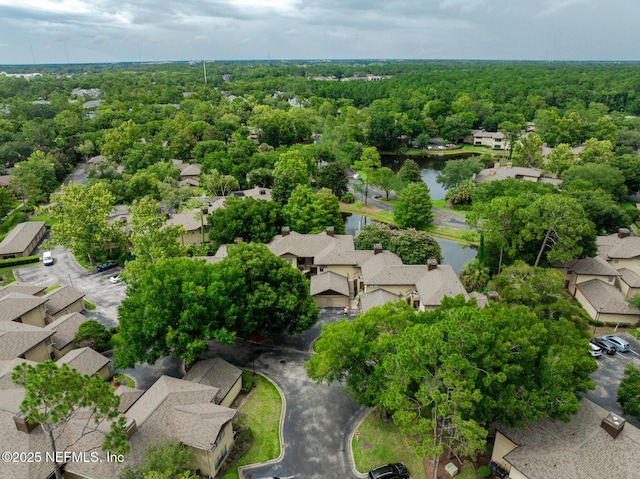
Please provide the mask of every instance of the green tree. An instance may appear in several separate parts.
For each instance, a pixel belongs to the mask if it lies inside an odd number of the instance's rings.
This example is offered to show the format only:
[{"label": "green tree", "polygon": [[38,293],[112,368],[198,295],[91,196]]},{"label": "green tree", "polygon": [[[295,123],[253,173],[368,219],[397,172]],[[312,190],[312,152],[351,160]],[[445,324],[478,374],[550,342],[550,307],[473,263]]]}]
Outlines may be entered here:
[{"label": "green tree", "polygon": [[585,190],[594,190],[599,189],[607,193],[616,198],[627,194],[624,175],[616,168],[608,164],[602,164],[591,163],[578,166],[573,166],[564,172],[562,185],[563,189],[568,191]]},{"label": "green tree", "polygon": [[472,203],[474,194],[476,191],[476,183],[470,180],[466,180],[453,187],[448,189],[444,198],[453,205],[468,208]]},{"label": "green tree", "polygon": [[111,333],[101,324],[94,320],[89,320],[80,325],[76,334],[75,342],[78,347],[90,347],[99,352],[104,351],[108,349],[109,342],[111,339]]},{"label": "green tree", "polygon": [[184,232],[184,227],[180,225],[166,225],[166,218],[161,212],[159,203],[148,195],[136,201],[128,208],[131,215],[130,227],[128,237],[134,259],[126,264],[125,278],[135,279],[145,264],[154,263],[161,259],[181,256],[183,251],[178,239],[180,234]]},{"label": "green tree", "polygon": [[392,190],[397,193],[401,191],[405,185],[399,177],[388,167],[382,167],[373,171],[371,182],[374,185],[382,189],[385,193],[387,199],[389,199],[389,194]]},{"label": "green tree", "polygon": [[192,196],[193,192],[191,187],[187,185],[181,186],[177,180],[171,177],[166,177],[165,179],[157,183],[157,187],[159,195],[162,200],[171,210],[176,211]]},{"label": "green tree", "polygon": [[640,155],[623,155],[621,156],[613,157],[608,164],[617,169],[622,173],[625,179],[625,185],[627,188],[629,194],[634,194],[640,190]]},{"label": "green tree", "polygon": [[322,166],[319,170],[317,181],[317,186],[321,188],[328,188],[335,196],[340,197],[348,191],[348,181],[345,167],[339,162],[335,161]]},{"label": "green tree", "polygon": [[233,191],[239,189],[239,183],[236,178],[230,175],[222,175],[217,169],[213,169],[208,173],[204,173],[200,175],[200,186],[206,190],[211,196],[227,196]]},{"label": "green tree", "polygon": [[406,159],[403,164],[398,173],[399,178],[406,184],[414,182],[418,183],[422,182],[422,178],[420,173],[420,169],[418,165],[414,160],[410,159]]},{"label": "green tree", "polygon": [[361,250],[372,250],[375,244],[382,244],[384,248],[398,255],[402,260],[404,264],[415,265],[425,265],[429,259],[435,259],[439,262],[442,262],[441,246],[426,232],[413,229],[399,230],[391,230],[387,225],[380,223],[373,223],[365,225],[355,238],[355,248]]},{"label": "green tree", "polygon": [[149,444],[146,448],[143,457],[143,461],[138,470],[143,474],[144,479],[150,474],[159,474],[158,479],[168,478],[188,479],[197,477],[190,470],[194,450],[181,444],[175,439],[169,439],[161,442]]},{"label": "green tree", "polygon": [[[44,432],[54,457],[58,451],[66,451],[83,436],[96,435],[102,439],[102,449],[117,454],[129,452],[129,447],[124,427],[125,418],[119,416],[118,407],[120,400],[106,382],[96,375],[92,377],[78,373],[75,369],[70,369],[67,364],[57,365],[50,360],[33,365],[22,363],[15,367],[12,373],[12,381],[24,387],[25,394],[20,407],[20,411],[30,423],[39,425]],[[61,434],[66,427],[72,420],[81,420],[85,425],[82,430]],[[62,479],[62,464],[54,460],[55,474],[57,479]],[[110,423],[110,431],[106,434],[99,428]]]},{"label": "green tree", "polygon": [[265,243],[269,242],[275,235],[279,234],[285,223],[282,214],[282,208],[276,203],[272,201],[258,200],[250,197],[244,198],[232,197],[225,199],[224,207],[212,211],[207,218],[210,226],[209,238],[216,248],[223,244],[231,243],[238,237],[243,238],[243,241]]},{"label": "green tree", "polygon": [[594,138],[590,138],[586,142],[584,147],[578,155],[583,163],[607,163],[613,156],[613,145],[611,141],[607,140],[598,140]]},{"label": "green tree", "polygon": [[553,148],[548,154],[546,168],[553,173],[562,176],[563,172],[573,166],[580,164],[580,158],[572,153],[571,146],[565,143],[562,143]]},{"label": "green tree", "polygon": [[14,205],[15,200],[16,200],[15,196],[12,191],[8,188],[0,188],[0,219],[4,218],[12,209]]},{"label": "green tree", "polygon": [[458,160],[450,160],[446,161],[443,171],[436,176],[436,181],[444,187],[448,189],[449,188],[458,186],[462,182],[473,179],[473,176],[478,173],[483,169],[483,165],[478,158],[474,157]]},{"label": "green tree", "polygon": [[632,364],[628,364],[625,369],[623,378],[617,393],[617,401],[621,406],[625,414],[640,418],[640,369]]},{"label": "green tree", "polygon": [[519,143],[514,146],[514,151],[515,155],[514,160],[514,164],[524,167],[535,168],[541,168],[543,165],[543,160],[541,148],[542,146],[542,139],[535,133],[530,133],[521,138]]},{"label": "green tree", "polygon": [[364,204],[367,205],[368,197],[368,190],[369,186],[372,182],[375,171],[382,166],[378,150],[374,147],[364,147],[360,157],[353,165],[354,169],[358,174],[364,185]]},{"label": "green tree", "polygon": [[295,231],[302,234],[312,234],[325,231],[327,227],[333,227],[336,234],[344,234],[344,222],[340,213],[338,199],[332,194],[330,190],[325,188],[314,194],[309,186],[299,185],[292,193],[286,205],[283,207],[282,212],[286,223]]},{"label": "green tree", "polygon": [[81,186],[72,182],[52,195],[52,203],[43,209],[49,213],[52,219],[51,240],[54,244],[59,244],[71,250],[75,255],[87,257],[91,265],[95,264],[95,258],[105,258],[108,252],[110,242],[116,235],[114,228],[107,221],[113,205],[114,198],[105,183],[96,183],[90,186]]},{"label": "green tree", "polygon": [[473,258],[462,267],[459,274],[459,279],[467,291],[482,291],[487,285],[490,279],[490,272],[488,268],[482,264],[478,258]]},{"label": "green tree", "polygon": [[50,154],[46,155],[41,151],[36,151],[30,154],[28,159],[19,163],[12,169],[10,177],[10,183],[12,187],[18,190],[25,206],[27,197],[32,205],[36,203],[44,201],[57,185],[55,170],[53,162]]},{"label": "green tree", "polygon": [[308,166],[300,153],[295,151],[289,151],[280,155],[275,164],[273,173],[274,179],[272,194],[273,201],[281,205],[286,204],[293,190],[299,185],[310,185]]},{"label": "green tree", "polygon": [[595,190],[577,190],[569,192],[568,195],[576,199],[582,206],[589,220],[593,223],[598,234],[609,234],[617,232],[619,228],[628,226],[634,220],[630,213],[613,200],[611,195],[599,189]]},{"label": "green tree", "polygon": [[425,228],[431,224],[433,217],[431,210],[431,199],[428,188],[424,183],[409,183],[398,196],[398,200],[393,209],[394,219],[400,228],[404,228],[413,227],[419,229]]},{"label": "green tree", "polygon": [[505,135],[506,144],[508,145],[509,153],[509,160],[511,162],[515,144],[516,145],[521,138],[525,125],[525,121],[524,116],[520,114],[516,121],[507,120],[499,124],[498,129],[501,132]]}]

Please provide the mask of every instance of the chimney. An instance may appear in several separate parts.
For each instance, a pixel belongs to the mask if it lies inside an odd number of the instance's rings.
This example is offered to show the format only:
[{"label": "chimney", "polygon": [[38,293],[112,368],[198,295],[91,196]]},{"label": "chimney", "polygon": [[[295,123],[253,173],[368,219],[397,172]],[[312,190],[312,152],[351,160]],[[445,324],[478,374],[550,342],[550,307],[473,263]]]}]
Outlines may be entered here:
[{"label": "chimney", "polygon": [[131,418],[126,418],[126,420],[124,426],[124,430],[126,434],[128,439],[137,431],[137,425],[135,420]]},{"label": "chimney", "polygon": [[629,237],[630,235],[630,230],[627,228],[619,228],[618,231],[618,237],[621,238]]},{"label": "chimney", "polygon": [[21,415],[15,415],[14,418],[14,422],[16,426],[17,430],[24,432],[28,434],[29,433],[38,426],[38,423],[33,423],[27,421],[25,416]]},{"label": "chimney", "polygon": [[496,169],[494,168],[492,168],[488,170],[488,174],[492,176],[493,175],[495,175],[496,171]]},{"label": "chimney", "polygon": [[264,189],[260,189],[259,192],[260,195],[266,195],[266,190]]},{"label": "chimney", "polygon": [[189,159],[189,164],[192,165],[194,164],[194,159]]},{"label": "chimney", "polygon": [[376,243],[373,248],[374,252],[374,255],[376,255],[380,253],[382,253],[383,247],[381,243]]},{"label": "chimney", "polygon": [[512,162],[507,162],[507,168],[512,168],[513,165]]},{"label": "chimney", "polygon": [[328,226],[330,227],[326,227],[326,234],[333,237],[334,235],[334,227],[332,226]]},{"label": "chimney", "polygon": [[243,242],[243,237],[236,237],[234,240],[234,244],[238,244]]},{"label": "chimney", "polygon": [[488,291],[486,294],[488,302],[489,301],[496,301],[499,299],[499,295],[497,291]]},{"label": "chimney", "polygon": [[625,419],[611,412],[601,421],[601,427],[610,434],[613,439],[616,439],[617,437],[623,429],[625,424]]},{"label": "chimney", "polygon": [[500,168],[500,162],[494,162],[494,167],[492,168],[496,169]]},{"label": "chimney", "polygon": [[430,271],[437,269],[438,264],[437,259],[431,258],[433,259],[428,259],[427,264],[427,270]]},{"label": "chimney", "polygon": [[284,236],[288,236],[290,233],[290,227],[286,226],[285,226],[281,228],[281,234],[284,238]]}]

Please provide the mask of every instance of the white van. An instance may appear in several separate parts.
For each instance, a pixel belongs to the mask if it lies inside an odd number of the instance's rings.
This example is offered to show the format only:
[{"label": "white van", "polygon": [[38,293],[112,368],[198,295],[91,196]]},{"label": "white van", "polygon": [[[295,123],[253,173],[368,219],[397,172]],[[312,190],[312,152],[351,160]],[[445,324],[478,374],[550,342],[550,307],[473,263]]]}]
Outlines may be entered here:
[{"label": "white van", "polygon": [[45,251],[43,254],[42,258],[43,260],[43,264],[46,266],[52,265],[55,263],[54,262],[51,251]]}]

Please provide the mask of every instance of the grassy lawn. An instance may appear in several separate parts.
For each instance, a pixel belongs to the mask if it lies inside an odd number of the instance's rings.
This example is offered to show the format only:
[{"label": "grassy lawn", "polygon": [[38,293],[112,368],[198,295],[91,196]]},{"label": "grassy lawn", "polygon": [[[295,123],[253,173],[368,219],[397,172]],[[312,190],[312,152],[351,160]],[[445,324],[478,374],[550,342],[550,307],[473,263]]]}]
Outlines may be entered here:
[{"label": "grassy lawn", "polygon": [[251,464],[264,462],[276,458],[280,455],[279,427],[282,408],[282,400],[278,391],[272,383],[262,376],[256,375],[254,379],[254,388],[239,409],[239,420],[250,427],[253,437],[253,442],[247,453],[224,475],[222,479],[239,479],[238,467]]},{"label": "grassy lawn", "polygon": [[467,210],[456,209],[444,206],[446,201],[445,199],[441,199],[439,200],[432,200],[432,206],[434,207],[460,216],[465,217],[471,212]]},{"label": "grassy lawn", "polygon": [[45,294],[58,288],[62,285],[59,284],[52,284],[46,288],[44,292]]},{"label": "grassy lawn", "polygon": [[0,286],[4,286],[9,284],[15,281],[15,277],[13,275],[13,267],[6,267],[4,268],[0,268]]},{"label": "grassy lawn", "polygon": [[85,299],[83,299],[83,301],[84,305],[87,310],[95,310],[96,308],[96,306],[90,302]]},{"label": "grassy lawn", "polygon": [[370,206],[364,206],[361,201],[357,201],[351,204],[340,203],[340,211],[346,213],[357,214],[368,217],[377,221],[389,224],[395,225],[393,213],[381,210],[378,208]]},{"label": "grassy lawn", "polygon": [[382,421],[374,411],[368,415],[358,427],[360,434],[359,438],[352,437],[352,448],[356,469],[364,473],[382,464],[400,462],[404,463],[409,470],[412,479],[427,479],[423,464],[423,459],[419,457],[406,442],[404,437],[396,426],[390,421]]},{"label": "grassy lawn", "polygon": [[462,153],[475,153],[481,155],[486,153],[490,153],[497,156],[500,156],[505,152],[501,150],[494,150],[490,148],[464,144],[457,148],[444,150],[439,150],[435,149],[429,150],[410,148],[400,154],[410,156],[450,156]]}]

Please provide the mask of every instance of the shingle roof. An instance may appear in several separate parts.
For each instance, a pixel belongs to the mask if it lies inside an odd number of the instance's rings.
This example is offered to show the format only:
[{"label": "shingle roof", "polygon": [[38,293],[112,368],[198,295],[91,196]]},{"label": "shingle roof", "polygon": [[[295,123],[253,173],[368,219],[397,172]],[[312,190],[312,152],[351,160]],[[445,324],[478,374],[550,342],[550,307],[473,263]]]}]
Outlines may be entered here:
[{"label": "shingle roof", "polygon": [[347,278],[334,272],[325,272],[312,276],[310,280],[310,295],[312,296],[329,291],[332,291],[347,296],[349,295],[349,287]]},{"label": "shingle roof", "polygon": [[586,258],[580,259],[570,266],[577,274],[586,275],[613,276],[620,276],[620,273],[601,257],[590,258]]},{"label": "shingle roof", "polygon": [[582,283],[578,283],[576,286],[593,307],[601,313],[632,315],[640,316],[640,311],[629,307],[623,294],[613,286],[598,279],[593,279]]},{"label": "shingle roof", "polygon": [[119,413],[125,413],[146,391],[122,385],[116,389],[115,394],[120,396],[120,403],[118,409]]},{"label": "shingle roof", "polygon": [[36,285],[31,284],[14,282],[6,286],[0,288],[0,299],[10,293],[15,292],[35,296],[39,296],[46,288],[46,286]]},{"label": "shingle roof", "polygon": [[427,265],[404,265],[399,257],[391,252],[384,251],[373,256],[362,265],[362,279],[365,284],[370,285],[415,285],[418,280],[427,272]]},{"label": "shingle roof", "polygon": [[220,432],[224,425],[233,419],[238,411],[211,403],[200,403],[198,404],[193,404],[174,406],[173,411],[172,424],[173,430],[181,443],[197,448],[205,450],[211,450]]},{"label": "shingle roof", "polygon": [[640,288],[640,276],[627,268],[622,268],[618,270],[621,275],[621,279],[631,288]]},{"label": "shingle roof", "polygon": [[54,334],[54,332],[30,325],[11,321],[4,321],[0,323],[0,359],[5,360],[11,360],[22,355]]},{"label": "shingle roof", "polygon": [[62,349],[75,340],[79,326],[90,319],[77,312],[68,314],[64,315],[47,325],[46,325],[44,329],[54,331],[53,339],[54,347],[59,350]]},{"label": "shingle roof", "polygon": [[620,238],[618,234],[614,233],[609,235],[596,237],[596,243],[598,247],[598,256],[599,256],[606,260],[613,259],[628,259],[640,256],[640,237],[636,236],[627,236]]},{"label": "shingle roof", "polygon": [[215,403],[218,404],[223,400],[242,375],[242,371],[221,358],[215,358],[198,361],[186,374],[182,379],[218,389],[214,399]]},{"label": "shingle roof", "polygon": [[498,168],[489,168],[481,170],[476,176],[474,182],[480,182],[496,180],[500,180],[508,178],[514,178],[517,176],[524,176],[536,178],[540,178],[541,172],[535,169],[522,167],[508,167],[502,166]]},{"label": "shingle roof", "polygon": [[[9,233],[0,244],[0,255],[4,254],[21,253],[26,250],[29,245],[46,225],[45,222],[37,221],[39,222],[26,222],[17,224]],[[31,250],[26,253],[29,254]]]},{"label": "shingle roof", "polygon": [[594,479],[602,476],[604,470],[607,477],[624,478],[637,477],[640,466],[640,431],[630,423],[626,423],[621,433],[614,440],[601,426],[601,420],[607,416],[608,411],[583,398],[581,407],[576,415],[572,416],[570,422],[566,423],[545,418],[533,424],[527,423],[523,429],[517,429],[498,426],[499,431],[519,446],[504,456],[505,460],[524,474],[530,479],[547,479],[551,478],[574,479]]},{"label": "shingle roof", "polygon": [[297,257],[314,257],[315,264],[328,264],[322,260],[322,256],[330,254],[333,250],[344,251],[355,251],[353,236],[349,235],[329,235],[324,232],[319,234],[299,234],[294,231],[285,236],[279,235],[275,236],[266,246],[277,256],[282,256],[286,254],[291,254]]},{"label": "shingle roof", "polygon": [[384,251],[374,255],[363,263],[361,269],[363,281],[367,284],[378,284],[371,281],[372,278],[382,269],[391,266],[403,266],[402,260],[394,253],[388,251]]},{"label": "shingle roof", "polygon": [[45,306],[49,315],[54,315],[81,299],[85,296],[85,294],[68,285],[67,285],[57,288],[42,297],[48,300]]},{"label": "shingle roof", "polygon": [[43,297],[29,295],[15,292],[11,292],[0,299],[0,321],[12,321],[18,319],[23,315],[37,308],[41,305],[47,302],[47,298]]},{"label": "shingle roof", "polygon": [[466,299],[470,298],[460,282],[453,268],[449,265],[439,265],[430,271],[426,271],[416,284],[416,288],[420,296],[420,300],[423,305],[429,307],[435,307],[440,305],[444,296],[453,297],[462,294]]},{"label": "shingle roof", "polygon": [[361,311],[366,312],[372,308],[378,306],[380,306],[388,302],[395,302],[401,299],[398,295],[387,291],[383,289],[378,289],[374,291],[369,293],[359,295],[360,301]]},{"label": "shingle roof", "polygon": [[110,362],[110,359],[88,347],[85,347],[72,350],[64,356],[56,361],[57,364],[67,364],[70,368],[75,369],[82,374],[92,375],[97,372]]},{"label": "shingle roof", "polygon": [[208,226],[207,219],[207,215],[203,215],[201,219],[196,219],[196,214],[200,213],[200,209],[194,209],[186,212],[173,214],[167,219],[166,224],[167,226],[172,225],[182,225],[187,232],[192,231],[200,230],[203,223],[206,228]]}]

